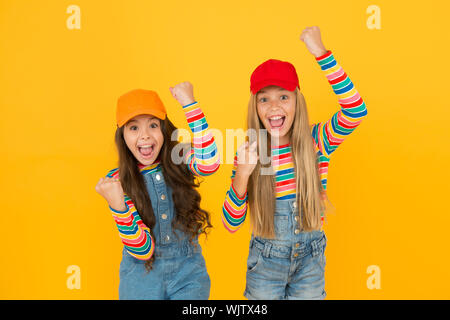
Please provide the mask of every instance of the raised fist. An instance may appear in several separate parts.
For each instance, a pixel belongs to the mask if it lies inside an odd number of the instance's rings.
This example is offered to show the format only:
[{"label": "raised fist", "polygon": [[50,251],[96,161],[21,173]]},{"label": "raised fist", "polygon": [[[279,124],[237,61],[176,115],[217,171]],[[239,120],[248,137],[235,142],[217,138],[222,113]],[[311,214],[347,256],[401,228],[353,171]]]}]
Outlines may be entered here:
[{"label": "raised fist", "polygon": [[237,151],[237,170],[241,174],[246,176],[250,176],[257,164],[259,157],[257,153],[257,141],[255,141],[249,145],[249,142],[246,142],[239,147]]},{"label": "raised fist", "polygon": [[124,199],[124,192],[119,179],[114,178],[102,177],[98,182],[95,189],[108,203],[110,207],[118,211],[125,211],[126,207]]},{"label": "raised fist", "polygon": [[189,82],[183,82],[178,84],[173,87],[170,87],[169,89],[173,97],[183,106],[193,103],[195,100],[193,93],[193,87],[191,83]]},{"label": "raised fist", "polygon": [[300,40],[302,40],[305,44],[309,52],[315,56],[316,57],[318,57],[327,53],[327,50],[323,44],[319,27],[318,26],[314,26],[312,27],[308,27],[303,30],[300,36]]}]

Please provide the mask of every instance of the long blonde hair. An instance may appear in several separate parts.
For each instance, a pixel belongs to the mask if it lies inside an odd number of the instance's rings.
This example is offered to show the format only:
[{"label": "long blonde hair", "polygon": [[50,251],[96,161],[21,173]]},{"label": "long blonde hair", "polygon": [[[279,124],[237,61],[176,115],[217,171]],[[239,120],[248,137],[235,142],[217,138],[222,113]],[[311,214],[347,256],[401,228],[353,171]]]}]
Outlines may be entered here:
[{"label": "long blonde hair", "polygon": [[[304,231],[319,230],[321,226],[321,215],[325,213],[327,197],[320,180],[317,155],[311,133],[305,98],[298,88],[295,89],[296,99],[295,116],[289,132],[296,179],[297,207],[303,209],[303,215],[299,222],[300,229]],[[261,169],[270,170],[271,164],[263,165],[259,160],[249,179],[248,188],[248,196],[251,222],[253,234],[266,238],[274,238],[275,184],[275,174],[265,175],[261,174]],[[256,94],[251,94],[248,106],[248,117],[247,121],[248,129],[252,129],[259,133],[265,128],[258,115],[257,108]],[[271,157],[271,146],[270,139],[263,145],[267,146],[266,150],[261,150],[261,133],[249,139],[258,139],[259,153],[264,152],[267,157]],[[260,159],[262,155],[258,154]]]}]

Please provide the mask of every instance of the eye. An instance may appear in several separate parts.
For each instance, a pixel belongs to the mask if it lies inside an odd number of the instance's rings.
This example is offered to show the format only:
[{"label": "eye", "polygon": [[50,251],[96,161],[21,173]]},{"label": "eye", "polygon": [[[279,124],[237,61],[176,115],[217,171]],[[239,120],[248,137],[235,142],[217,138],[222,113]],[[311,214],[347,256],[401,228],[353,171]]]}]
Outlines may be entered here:
[{"label": "eye", "polygon": [[157,128],[158,127],[158,123],[154,122],[150,124],[150,127],[153,128]]},{"label": "eye", "polygon": [[279,98],[281,98],[281,100],[287,100],[289,97],[287,95],[283,95]]},{"label": "eye", "polygon": [[138,129],[138,127],[134,125],[133,125],[129,127],[130,130],[134,130],[133,131]]},{"label": "eye", "polygon": [[267,98],[265,97],[263,97],[259,99],[260,104],[261,103],[263,103],[267,102]]}]

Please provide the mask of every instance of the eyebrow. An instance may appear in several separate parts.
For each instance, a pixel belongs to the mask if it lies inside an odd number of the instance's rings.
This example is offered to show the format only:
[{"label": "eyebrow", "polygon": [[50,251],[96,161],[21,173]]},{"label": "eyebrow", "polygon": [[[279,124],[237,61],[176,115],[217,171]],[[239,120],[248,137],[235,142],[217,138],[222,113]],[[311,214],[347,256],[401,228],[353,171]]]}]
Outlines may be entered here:
[{"label": "eyebrow", "polygon": [[[147,120],[150,121],[154,119],[157,119],[157,117],[150,115],[150,118]],[[133,119],[127,122],[127,124],[129,124],[133,122],[137,122],[138,121]]]}]

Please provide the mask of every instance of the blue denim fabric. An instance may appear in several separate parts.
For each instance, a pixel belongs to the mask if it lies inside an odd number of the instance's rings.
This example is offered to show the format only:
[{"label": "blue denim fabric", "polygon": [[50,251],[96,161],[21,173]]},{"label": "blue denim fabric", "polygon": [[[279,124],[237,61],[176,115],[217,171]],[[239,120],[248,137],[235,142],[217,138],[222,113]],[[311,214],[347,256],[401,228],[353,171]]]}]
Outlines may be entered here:
[{"label": "blue denim fabric", "polygon": [[176,213],[172,199],[172,189],[166,185],[162,172],[158,171],[145,173],[144,177],[156,219],[156,223],[153,229],[155,237],[155,258],[152,269],[147,273],[144,261],[132,257],[124,247],[120,270],[119,299],[132,299],[183,300],[187,299],[198,300],[208,299],[210,292],[210,280],[200,246],[196,237],[190,244],[187,234],[171,226]]},{"label": "blue denim fabric", "polygon": [[325,283],[324,277],[326,237],[323,231],[301,232],[297,221],[301,219],[295,200],[277,200],[274,219],[276,239],[266,239],[252,235],[251,239],[247,264],[246,287],[244,295],[251,300],[309,299],[323,299],[327,296],[324,289]]}]

